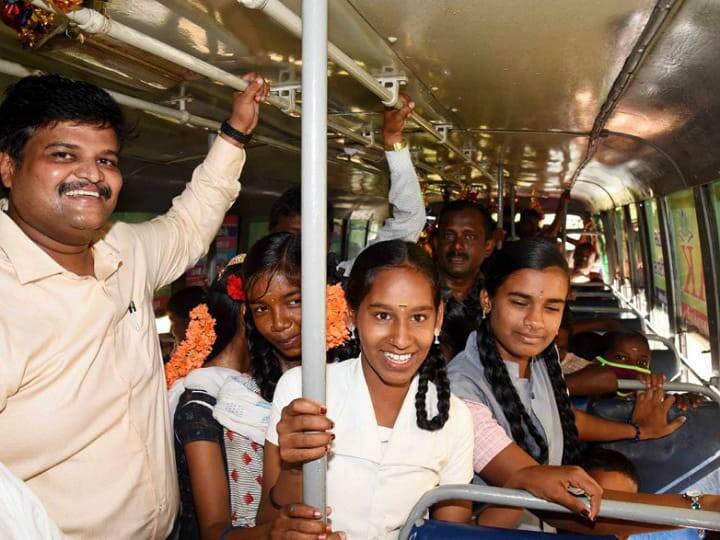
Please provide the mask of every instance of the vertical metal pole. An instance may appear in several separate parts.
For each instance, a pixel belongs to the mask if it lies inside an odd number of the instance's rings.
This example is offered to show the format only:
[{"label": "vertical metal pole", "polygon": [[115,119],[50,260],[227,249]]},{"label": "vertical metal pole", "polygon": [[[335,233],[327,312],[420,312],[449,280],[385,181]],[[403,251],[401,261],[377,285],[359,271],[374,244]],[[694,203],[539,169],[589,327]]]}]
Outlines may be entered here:
[{"label": "vertical metal pole", "polygon": [[[500,163],[497,168],[497,201],[498,205],[497,216],[497,228],[501,230],[503,226],[504,214],[504,172],[502,164]],[[502,249],[502,241],[499,241],[497,245],[498,249]]]},{"label": "vertical metal pole", "polygon": [[680,287],[678,282],[679,278],[677,271],[675,259],[672,250],[674,243],[672,231],[671,216],[666,197],[657,197],[657,203],[658,217],[659,223],[664,264],[668,316],[669,320],[670,331],[675,336],[683,331],[679,323],[680,306],[679,295]]},{"label": "vertical metal pole", "polygon": [[[326,391],[325,375],[326,363],[325,337],[326,333],[326,288],[327,228],[327,64],[327,31],[328,9],[327,0],[304,0],[302,4],[302,130],[301,153],[302,209],[302,273],[301,277],[302,297],[302,388],[304,397],[324,404]],[[325,481],[326,459],[324,458],[303,465],[303,498],[305,503],[314,507],[324,513],[326,505]]]},{"label": "vertical metal pole", "polygon": [[562,209],[564,216],[563,222],[561,231],[562,231],[561,237],[562,241],[562,253],[565,257],[567,253],[567,213],[569,204],[569,200],[565,200],[563,204],[563,209]]},{"label": "vertical metal pole", "polygon": [[509,204],[510,220],[510,231],[509,229],[510,240],[516,240],[515,225],[515,211],[516,213],[515,204],[516,188],[515,184],[510,184],[509,189],[509,196],[510,200]]}]

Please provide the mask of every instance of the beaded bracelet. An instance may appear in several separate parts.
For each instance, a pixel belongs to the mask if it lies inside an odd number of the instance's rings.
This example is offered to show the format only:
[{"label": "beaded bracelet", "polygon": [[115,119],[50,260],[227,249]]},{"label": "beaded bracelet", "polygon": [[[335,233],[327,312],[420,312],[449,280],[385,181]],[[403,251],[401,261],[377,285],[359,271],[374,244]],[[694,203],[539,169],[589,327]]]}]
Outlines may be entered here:
[{"label": "beaded bracelet", "polygon": [[640,437],[641,431],[639,426],[631,420],[627,420],[629,421],[625,422],[635,428],[635,434],[632,440],[635,442],[639,442],[641,439]]}]

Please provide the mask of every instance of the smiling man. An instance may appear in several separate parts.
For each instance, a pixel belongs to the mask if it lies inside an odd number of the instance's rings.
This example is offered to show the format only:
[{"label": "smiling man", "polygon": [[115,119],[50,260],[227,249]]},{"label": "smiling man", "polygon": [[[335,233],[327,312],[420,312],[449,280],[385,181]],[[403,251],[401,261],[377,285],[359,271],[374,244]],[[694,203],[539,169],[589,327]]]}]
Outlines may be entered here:
[{"label": "smiling man", "polygon": [[0,108],[0,177],[9,194],[7,212],[0,212],[0,377],[0,460],[38,495],[52,518],[69,538],[111,538],[164,539],[170,534],[178,508],[177,485],[164,376],[152,307],[153,291],[177,278],[205,252],[240,189],[238,180],[246,157],[243,149],[257,123],[259,107],[268,90],[262,79],[250,74],[248,91],[234,96],[232,112],[204,162],[194,172],[192,181],[166,214],[150,222],[134,225],[108,222],[123,184],[118,161],[125,131],[122,112],[110,95],[93,85],[56,76],[28,76],[9,89]]}]

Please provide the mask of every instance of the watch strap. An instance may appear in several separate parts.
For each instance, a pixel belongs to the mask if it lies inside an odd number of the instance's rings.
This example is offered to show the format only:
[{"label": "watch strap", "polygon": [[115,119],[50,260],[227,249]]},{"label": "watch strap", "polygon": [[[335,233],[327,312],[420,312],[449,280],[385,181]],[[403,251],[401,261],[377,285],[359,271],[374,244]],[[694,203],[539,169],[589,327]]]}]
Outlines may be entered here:
[{"label": "watch strap", "polygon": [[220,129],[220,132],[231,138],[241,144],[245,145],[249,143],[252,139],[252,133],[247,134],[233,128],[227,120],[222,122]]}]

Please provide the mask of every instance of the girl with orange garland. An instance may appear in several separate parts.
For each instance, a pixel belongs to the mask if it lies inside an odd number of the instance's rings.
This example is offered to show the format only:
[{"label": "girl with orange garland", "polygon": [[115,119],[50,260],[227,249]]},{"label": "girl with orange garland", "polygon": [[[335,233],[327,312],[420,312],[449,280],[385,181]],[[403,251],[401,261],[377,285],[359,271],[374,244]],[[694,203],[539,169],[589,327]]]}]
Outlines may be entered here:
[{"label": "girl with orange garland", "polygon": [[[203,390],[184,391],[175,416],[176,449],[183,501],[181,538],[243,539],[265,538],[268,533],[292,530],[294,521],[307,516],[308,508],[297,504],[288,507],[271,523],[255,527],[255,514],[260,500],[265,432],[269,419],[269,409],[276,383],[284,371],[300,363],[301,346],[300,335],[300,237],[287,233],[277,233],[263,238],[253,246],[245,259],[241,275],[238,266],[229,266],[213,290],[221,290],[223,298],[232,300],[233,310],[220,315],[212,306],[213,292],[209,293],[209,314],[216,318],[215,327],[219,342],[229,321],[235,321],[236,335],[249,349],[239,347],[228,352],[240,357],[231,369],[239,371],[225,376],[219,389],[212,384],[219,377],[207,377],[209,369],[222,376],[222,366],[213,366],[213,353],[202,369],[196,369],[187,375],[182,385],[196,385],[197,378],[212,379]],[[327,289],[327,342],[329,350],[339,346],[349,337],[346,302],[340,284]],[[207,335],[207,321],[192,320],[188,331],[189,343],[180,344],[177,355],[184,352],[184,359],[169,363],[168,376],[172,376],[176,365],[200,364],[198,352],[208,344],[194,331],[203,323]],[[317,521],[309,526],[318,528],[317,535],[323,534],[325,525]],[[187,488],[183,490],[183,474]]]}]

